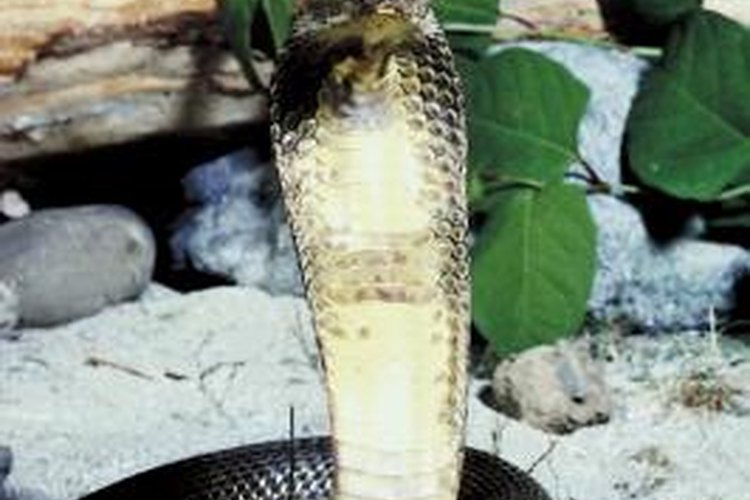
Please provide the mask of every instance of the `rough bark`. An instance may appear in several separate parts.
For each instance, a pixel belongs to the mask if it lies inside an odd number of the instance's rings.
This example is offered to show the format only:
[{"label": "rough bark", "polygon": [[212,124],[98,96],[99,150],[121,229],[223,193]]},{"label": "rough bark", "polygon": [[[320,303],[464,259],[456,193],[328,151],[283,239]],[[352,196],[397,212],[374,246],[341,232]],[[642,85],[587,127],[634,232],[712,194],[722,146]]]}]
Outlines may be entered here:
[{"label": "rough bark", "polygon": [[[565,37],[601,38],[607,37],[599,8],[600,3],[615,0],[502,0],[501,5],[504,16],[499,23],[499,34],[502,38],[525,37],[536,37],[551,33]],[[704,7],[724,14],[750,26],[750,3],[746,0],[704,0]]]},{"label": "rough bark", "polygon": [[[216,20],[216,0],[0,0],[0,163],[46,154],[74,151],[161,134],[215,130],[223,127],[266,120],[267,109],[263,89],[250,89],[223,41]],[[262,81],[267,81],[271,63],[258,64]]]},{"label": "rough bark", "polygon": [[[0,0],[0,164],[47,154],[77,151],[156,135],[217,130],[234,125],[260,122],[268,119],[265,92],[249,87],[224,44],[216,18],[217,0]],[[547,33],[594,38],[606,36],[596,0],[502,0],[503,12],[509,14],[500,21],[501,36],[543,36]],[[750,8],[745,0],[706,0],[706,5],[750,25]],[[259,62],[260,80],[267,83],[271,70],[271,62]]]}]

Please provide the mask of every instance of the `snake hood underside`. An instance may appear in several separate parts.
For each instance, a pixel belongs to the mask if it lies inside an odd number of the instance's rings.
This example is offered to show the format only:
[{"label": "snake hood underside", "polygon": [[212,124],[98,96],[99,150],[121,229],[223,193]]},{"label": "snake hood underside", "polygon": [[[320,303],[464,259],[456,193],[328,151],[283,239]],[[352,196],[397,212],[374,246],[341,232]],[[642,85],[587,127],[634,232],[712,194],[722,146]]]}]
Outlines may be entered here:
[{"label": "snake hood underside", "polygon": [[397,499],[452,500],[457,497],[462,457],[469,316],[469,283],[466,240],[467,222],[464,176],[466,146],[462,98],[449,47],[425,2],[369,0],[308,0],[299,6],[290,41],[280,63],[272,93],[273,141],[289,219],[296,242],[323,361],[337,464],[336,489],[337,499]]}]

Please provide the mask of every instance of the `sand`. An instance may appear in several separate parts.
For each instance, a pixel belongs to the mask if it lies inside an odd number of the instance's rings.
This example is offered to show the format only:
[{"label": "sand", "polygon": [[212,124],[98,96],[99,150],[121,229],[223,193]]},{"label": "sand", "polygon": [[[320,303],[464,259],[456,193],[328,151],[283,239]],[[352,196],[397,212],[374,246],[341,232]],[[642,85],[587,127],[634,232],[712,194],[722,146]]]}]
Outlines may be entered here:
[{"label": "sand", "polygon": [[[256,289],[225,287],[187,294],[151,293],[139,302],[113,307],[93,317],[53,329],[20,331],[18,340],[0,340],[0,444],[12,447],[15,461],[8,485],[15,497],[60,500],[71,499],[135,472],[196,453],[287,436],[289,406],[295,407],[298,436],[325,433],[327,426],[323,393],[307,309],[301,299],[271,296]],[[666,339],[641,338],[607,346],[616,356],[606,367],[607,381],[612,388],[616,409],[609,424],[581,429],[567,436],[552,436],[493,412],[475,396],[488,382],[474,379],[471,388],[468,441],[473,446],[493,451],[533,473],[557,500],[750,500],[750,395],[732,395],[730,408],[718,411],[683,406],[679,390],[690,373],[703,372],[740,388],[750,380],[750,353],[735,344],[722,353],[712,350],[713,343],[697,335]]]}]

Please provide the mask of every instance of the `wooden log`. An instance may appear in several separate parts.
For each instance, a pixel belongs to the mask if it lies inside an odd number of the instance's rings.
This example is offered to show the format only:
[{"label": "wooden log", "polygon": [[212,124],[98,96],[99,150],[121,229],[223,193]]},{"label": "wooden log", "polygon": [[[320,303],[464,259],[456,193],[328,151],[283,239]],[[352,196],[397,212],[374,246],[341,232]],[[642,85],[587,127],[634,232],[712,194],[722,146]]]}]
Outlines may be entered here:
[{"label": "wooden log", "polygon": [[[0,165],[39,156],[127,142],[156,135],[216,130],[241,124],[261,123],[268,119],[265,88],[250,88],[226,47],[217,20],[217,0],[0,0]],[[606,36],[596,0],[502,0],[504,16],[498,26],[503,37],[543,36],[548,33],[591,39]],[[745,0],[706,0],[706,5],[750,25],[750,8]],[[269,60],[258,60],[260,79],[266,85],[273,67]]]},{"label": "wooden log", "polygon": [[[218,23],[216,0],[0,0],[0,163],[60,152],[70,152],[157,135],[185,132],[211,131],[240,124],[256,123],[268,119],[264,89],[250,89],[224,42]],[[267,82],[271,71],[271,61],[258,61],[261,81]]]},{"label": "wooden log", "polygon": [[[530,37],[536,38],[551,34],[563,37],[590,39],[599,39],[608,38],[599,8],[599,3],[615,0],[502,0],[501,7],[504,14],[498,24],[498,35],[503,39]],[[746,0],[704,0],[704,7],[718,12],[750,26],[750,2]]]}]

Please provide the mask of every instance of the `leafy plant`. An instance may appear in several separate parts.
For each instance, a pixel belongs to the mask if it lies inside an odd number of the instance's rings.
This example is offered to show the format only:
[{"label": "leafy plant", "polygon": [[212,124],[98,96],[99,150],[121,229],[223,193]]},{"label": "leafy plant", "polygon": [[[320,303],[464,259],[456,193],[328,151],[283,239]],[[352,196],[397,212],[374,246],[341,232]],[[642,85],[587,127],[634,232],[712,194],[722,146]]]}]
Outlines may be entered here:
[{"label": "leafy plant", "polygon": [[594,245],[595,229],[590,217],[583,190],[578,187],[560,182],[554,182],[539,189],[524,187],[511,189],[496,198],[487,222],[479,234],[472,265],[473,289],[473,317],[480,330],[490,341],[498,354],[519,351],[534,345],[554,341],[562,335],[573,332],[582,323],[594,270]]},{"label": "leafy plant", "polygon": [[470,142],[469,165],[481,177],[523,178],[544,183],[561,179],[566,170],[577,157],[577,130],[589,97],[589,91],[584,85],[570,75],[566,69],[543,56],[526,49],[509,49],[496,56],[470,63],[460,62],[459,66],[469,102],[468,111],[469,138]]},{"label": "leafy plant", "polygon": [[534,52],[523,49],[508,49],[498,55],[474,61],[458,60],[468,99],[469,170],[472,181],[472,205],[475,212],[481,212],[489,219],[479,230],[472,263],[474,319],[480,331],[500,353],[512,352],[553,340],[576,329],[582,321],[594,271],[595,231],[585,200],[585,191],[578,186],[563,183],[565,172],[579,156],[577,149],[577,131],[589,97],[589,90],[558,64]]},{"label": "leafy plant", "polygon": [[241,65],[244,73],[248,80],[255,83],[257,79],[252,64],[252,55],[253,41],[252,36],[254,23],[259,13],[268,24],[273,46],[276,51],[280,50],[287,38],[291,22],[293,0],[219,0],[219,7],[226,34],[233,51]]},{"label": "leafy plant", "polygon": [[451,0],[434,0],[433,5],[434,9],[439,20],[444,23],[492,24],[496,22],[498,13],[498,2],[494,1],[489,2],[486,0],[465,0],[461,1]]}]

